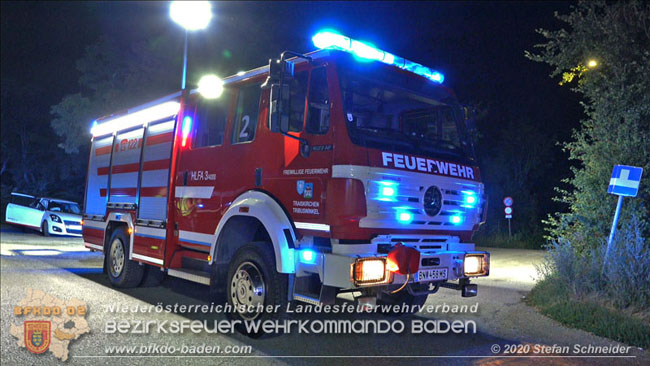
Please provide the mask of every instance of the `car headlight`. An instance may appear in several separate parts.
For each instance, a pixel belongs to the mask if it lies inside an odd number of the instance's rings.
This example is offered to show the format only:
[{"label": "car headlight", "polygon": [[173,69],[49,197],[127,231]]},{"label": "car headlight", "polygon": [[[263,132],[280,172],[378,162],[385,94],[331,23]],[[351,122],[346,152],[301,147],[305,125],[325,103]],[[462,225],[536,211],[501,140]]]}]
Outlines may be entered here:
[{"label": "car headlight", "polygon": [[56,215],[52,214],[51,213],[50,217],[53,222],[62,223],[62,221],[60,217]]},{"label": "car headlight", "polygon": [[466,254],[464,258],[464,276],[483,276],[489,273],[489,258],[487,254],[481,253],[474,254]]}]

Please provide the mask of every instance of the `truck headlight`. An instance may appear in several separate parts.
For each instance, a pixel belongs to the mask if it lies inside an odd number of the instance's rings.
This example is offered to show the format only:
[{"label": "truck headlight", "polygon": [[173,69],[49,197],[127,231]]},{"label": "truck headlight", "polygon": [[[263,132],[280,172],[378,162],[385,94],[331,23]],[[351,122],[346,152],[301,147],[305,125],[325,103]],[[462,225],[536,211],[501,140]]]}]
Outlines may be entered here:
[{"label": "truck headlight", "polygon": [[475,254],[466,254],[464,258],[464,276],[486,276],[489,272],[489,260],[487,254],[481,253]]},{"label": "truck headlight", "polygon": [[52,214],[50,214],[50,216],[51,220],[58,223],[62,223],[62,221],[60,217],[56,215]]},{"label": "truck headlight", "polygon": [[389,272],[386,267],[386,258],[376,258],[358,258],[352,266],[352,280],[356,286],[373,285],[378,284],[389,283],[391,277]]}]

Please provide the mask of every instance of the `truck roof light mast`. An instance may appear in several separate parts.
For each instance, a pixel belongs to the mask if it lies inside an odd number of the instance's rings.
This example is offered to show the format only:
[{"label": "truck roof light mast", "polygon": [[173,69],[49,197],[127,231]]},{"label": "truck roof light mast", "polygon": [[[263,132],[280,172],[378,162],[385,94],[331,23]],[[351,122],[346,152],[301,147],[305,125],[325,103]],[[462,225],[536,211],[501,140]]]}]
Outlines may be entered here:
[{"label": "truck roof light mast", "polygon": [[387,64],[396,66],[400,68],[425,77],[437,83],[442,84],[445,76],[441,73],[432,69],[379,49],[368,43],[355,40],[331,30],[324,30],[313,36],[312,40],[315,46],[321,49],[335,49],[345,51],[363,59],[380,61]]}]

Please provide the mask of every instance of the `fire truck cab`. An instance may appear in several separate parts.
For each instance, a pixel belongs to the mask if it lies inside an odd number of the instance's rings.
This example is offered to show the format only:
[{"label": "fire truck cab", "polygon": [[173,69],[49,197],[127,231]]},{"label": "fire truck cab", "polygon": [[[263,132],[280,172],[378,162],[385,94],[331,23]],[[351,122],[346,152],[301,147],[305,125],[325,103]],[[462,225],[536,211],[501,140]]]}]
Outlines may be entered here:
[{"label": "fire truck cab", "polygon": [[469,278],[489,275],[489,253],[475,250],[470,237],[485,220],[486,199],[464,118],[464,112],[438,72],[334,32],[321,32],[312,38],[319,50],[305,55],[287,52],[269,65],[223,79],[213,94],[188,89],[94,122],[84,205],[83,238],[88,249],[105,252],[105,271],[114,287],[132,287],[157,283],[166,274],[210,286],[210,291],[225,294],[237,317],[246,320],[277,316],[258,307],[300,301],[315,304],[333,304],[338,293],[351,292],[364,304],[421,304],[441,287],[460,290],[463,296],[476,296],[477,288]]}]

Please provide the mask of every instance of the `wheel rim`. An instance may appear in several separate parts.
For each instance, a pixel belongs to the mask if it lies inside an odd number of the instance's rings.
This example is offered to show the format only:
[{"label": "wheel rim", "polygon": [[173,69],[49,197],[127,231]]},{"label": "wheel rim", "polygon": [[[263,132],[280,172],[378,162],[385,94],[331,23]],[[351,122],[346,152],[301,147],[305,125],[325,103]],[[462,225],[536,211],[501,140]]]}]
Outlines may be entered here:
[{"label": "wheel rim", "polygon": [[[256,308],[260,305],[264,306],[265,294],[265,286],[261,271],[254,263],[249,262],[245,262],[239,265],[232,278],[230,288],[230,295],[232,303],[237,307],[242,305],[247,307],[252,306]],[[237,310],[244,319],[250,320],[254,319],[260,314],[255,311],[250,313]]]},{"label": "wheel rim", "polygon": [[115,238],[111,245],[110,260],[110,267],[111,273],[113,277],[119,277],[123,269],[124,265],[124,261],[125,259],[123,246],[121,241],[119,238]]}]

